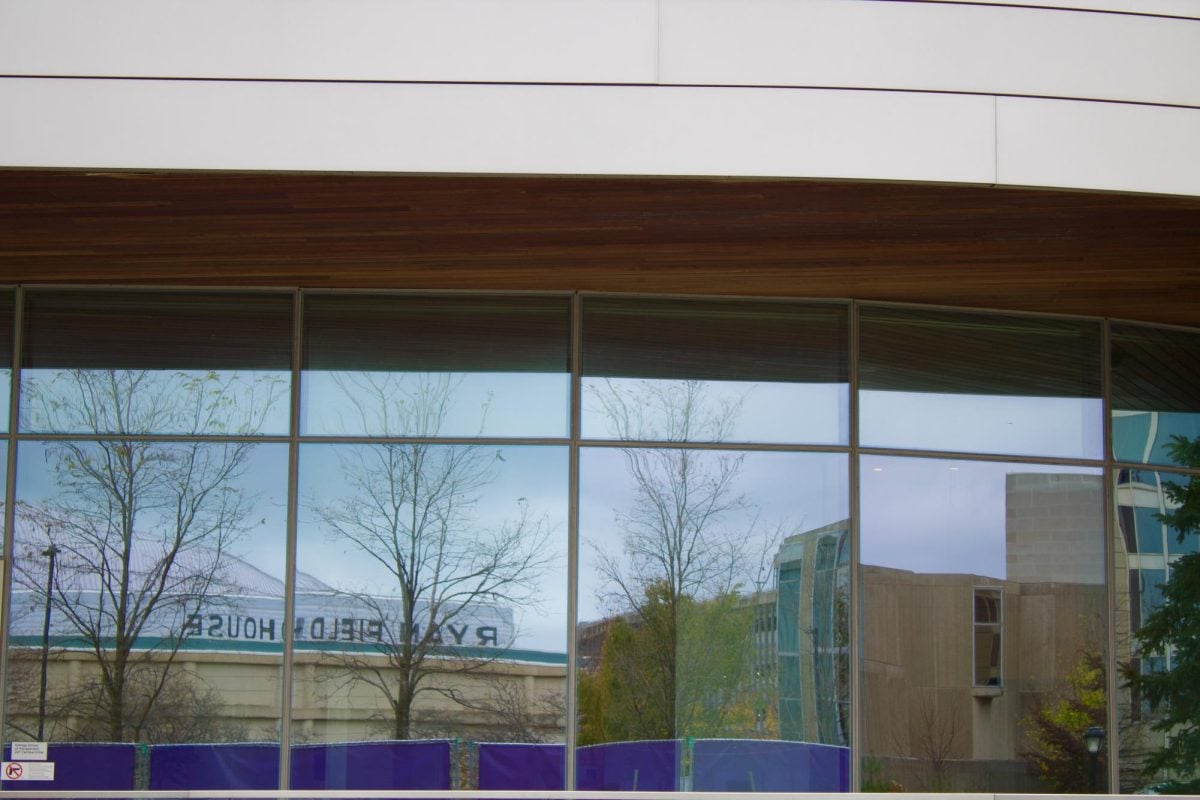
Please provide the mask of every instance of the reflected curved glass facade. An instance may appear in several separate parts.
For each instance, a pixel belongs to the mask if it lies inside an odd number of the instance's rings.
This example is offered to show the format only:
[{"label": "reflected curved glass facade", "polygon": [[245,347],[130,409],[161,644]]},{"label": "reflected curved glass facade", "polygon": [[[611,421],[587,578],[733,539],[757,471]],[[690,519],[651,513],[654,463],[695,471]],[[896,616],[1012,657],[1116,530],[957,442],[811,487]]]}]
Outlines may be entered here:
[{"label": "reflected curved glass facade", "polygon": [[[1152,638],[1199,541],[1193,487],[1200,478],[1200,332],[1095,320],[861,303],[616,296],[22,289],[0,293],[5,499],[4,744],[47,740],[57,789],[594,789],[672,791],[835,791],[1131,792],[1184,776],[1161,766],[1176,734],[1156,686],[1189,662],[1185,642]],[[1093,725],[1108,735],[1092,761],[1081,737]]]}]

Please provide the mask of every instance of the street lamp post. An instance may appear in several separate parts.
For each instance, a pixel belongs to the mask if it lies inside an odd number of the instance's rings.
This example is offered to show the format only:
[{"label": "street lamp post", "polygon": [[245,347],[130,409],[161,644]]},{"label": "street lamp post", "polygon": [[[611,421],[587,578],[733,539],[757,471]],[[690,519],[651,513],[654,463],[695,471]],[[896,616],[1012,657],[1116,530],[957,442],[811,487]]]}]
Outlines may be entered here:
[{"label": "street lamp post", "polygon": [[1083,735],[1084,743],[1089,757],[1090,765],[1090,793],[1095,794],[1097,790],[1097,776],[1098,758],[1106,735],[1104,729],[1097,726],[1090,726]]},{"label": "street lamp post", "polygon": [[56,558],[58,550],[53,543],[41,554],[48,558],[46,593],[42,643],[41,666],[37,741],[44,741],[44,729],[47,687],[49,645],[53,584]]}]

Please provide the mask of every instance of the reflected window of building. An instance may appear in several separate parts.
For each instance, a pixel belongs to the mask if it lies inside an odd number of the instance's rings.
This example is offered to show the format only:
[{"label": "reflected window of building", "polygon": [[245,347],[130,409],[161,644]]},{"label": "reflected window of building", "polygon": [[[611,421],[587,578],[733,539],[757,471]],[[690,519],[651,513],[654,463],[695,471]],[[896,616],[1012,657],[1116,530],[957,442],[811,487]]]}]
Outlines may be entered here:
[{"label": "reflected window of building", "polygon": [[1100,357],[1101,328],[1094,322],[865,306],[860,313],[859,362],[860,439],[862,445],[875,447],[1079,458],[1100,458],[1103,452]]},{"label": "reflected window of building", "polygon": [[974,685],[984,687],[997,687],[1001,685],[1002,623],[1002,593],[996,589],[975,588],[974,601]]}]

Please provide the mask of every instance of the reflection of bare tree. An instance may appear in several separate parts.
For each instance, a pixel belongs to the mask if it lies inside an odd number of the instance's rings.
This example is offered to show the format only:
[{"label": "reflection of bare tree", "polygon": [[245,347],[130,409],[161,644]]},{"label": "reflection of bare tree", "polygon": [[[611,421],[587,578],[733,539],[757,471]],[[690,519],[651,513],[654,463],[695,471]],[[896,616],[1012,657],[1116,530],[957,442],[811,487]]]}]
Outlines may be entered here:
[{"label": "reflection of bare tree", "polygon": [[[629,510],[616,510],[616,524],[621,533],[622,553],[597,552],[599,571],[616,595],[613,599],[621,606],[637,608],[650,586],[663,585],[673,612],[678,598],[714,596],[730,590],[736,584],[747,559],[748,537],[721,528],[731,515],[749,509],[746,499],[735,486],[745,458],[743,453],[639,447],[622,450],[635,493]],[[739,406],[722,403],[715,409],[706,406],[704,382],[688,381],[662,386],[648,382],[632,393],[609,384],[594,393],[608,416],[614,437],[622,440],[719,441],[731,428]]]},{"label": "reflection of bare tree", "polygon": [[894,709],[891,731],[894,750],[899,753],[909,753],[925,765],[925,773],[918,788],[923,791],[942,792],[951,790],[950,768],[962,745],[961,740],[966,727],[960,717],[959,709],[941,707],[935,690],[916,690],[912,706],[906,711],[898,707]]},{"label": "reflection of bare tree", "polygon": [[184,638],[183,618],[224,587],[221,556],[249,525],[253,500],[241,486],[254,445],[248,442],[156,441],[140,437],[163,433],[252,433],[258,429],[278,388],[272,380],[247,383],[217,375],[125,370],[66,370],[43,384],[32,380],[23,399],[26,424],[33,430],[66,431],[100,438],[90,441],[53,440],[43,449],[55,482],[54,493],[44,502],[19,509],[21,529],[14,565],[14,582],[19,589],[46,598],[47,550],[54,546],[58,561],[49,600],[55,618],[66,621],[72,645],[90,652],[99,671],[96,679],[72,690],[73,711],[99,721],[97,737],[113,741],[144,738],[163,716],[156,711],[190,688],[172,679],[174,661]]},{"label": "reflection of bare tree", "polygon": [[913,752],[926,763],[929,774],[928,791],[941,792],[950,790],[949,766],[960,746],[961,730],[959,709],[940,709],[938,703],[922,692],[913,720],[912,738]]},{"label": "reflection of bare tree", "polygon": [[490,684],[487,695],[481,698],[463,698],[458,701],[464,708],[478,713],[482,718],[481,728],[488,740],[501,742],[542,743],[557,739],[564,725],[565,709],[565,698],[562,692],[529,692],[522,683],[515,681],[495,681]]},{"label": "reflection of bare tree", "polygon": [[546,524],[533,516],[524,497],[515,501],[512,517],[496,525],[483,525],[474,517],[483,490],[495,480],[503,455],[499,450],[479,445],[436,444],[421,440],[437,437],[460,379],[448,374],[341,374],[335,379],[364,429],[381,431],[383,437],[406,436],[419,441],[385,442],[342,448],[338,455],[343,494],[333,499],[316,498],[311,507],[332,542],[348,546],[384,571],[399,598],[398,610],[389,610],[367,592],[352,592],[355,601],[372,607],[384,623],[377,642],[368,651],[338,654],[340,683],[371,685],[387,698],[393,738],[410,737],[413,703],[421,693],[433,691],[461,701],[455,689],[429,680],[434,672],[474,670],[487,660],[476,651],[469,658],[449,644],[465,644],[456,633],[475,610],[487,606],[522,606],[534,602],[540,577],[552,561]]},{"label": "reflection of bare tree", "polygon": [[[733,684],[752,681],[746,644],[750,642],[752,613],[737,608],[736,593],[750,582],[759,590],[766,581],[769,542],[756,540],[753,523],[743,523],[754,511],[737,485],[746,455],[732,451],[646,446],[625,448],[622,452],[635,494],[628,508],[614,512],[622,546],[618,552],[595,548],[596,565],[614,611],[633,614],[633,623],[655,642],[649,664],[646,658],[633,658],[638,681],[655,708],[653,716],[664,720],[657,735],[677,736],[688,724],[727,704]],[[618,440],[665,442],[720,442],[732,432],[742,400],[711,399],[704,381],[638,382],[630,386],[610,381],[595,386],[592,396],[609,423],[611,437]],[[735,623],[737,664],[723,664],[718,677],[703,668],[726,644],[702,645],[716,629],[715,612],[724,612],[723,628]],[[607,646],[610,668],[631,659],[616,652],[616,643]],[[742,522],[738,531],[726,527]],[[616,702],[609,691],[606,702]],[[592,698],[601,696],[589,688]]]},{"label": "reflection of bare tree", "polygon": [[[137,741],[148,744],[169,743],[246,741],[251,734],[244,725],[230,717],[219,690],[184,669],[159,670],[144,668],[136,671],[127,682],[125,704],[130,716],[141,721],[136,734]],[[46,741],[104,742],[110,740],[106,717],[96,715],[94,711],[107,707],[103,685],[96,681],[86,681],[80,684],[66,686],[49,699],[47,706]],[[18,721],[35,718],[37,659],[31,651],[15,651],[9,665],[11,703],[7,721],[13,734],[35,740],[37,730]],[[61,652],[56,659],[56,667],[69,665],[70,655]],[[271,732],[259,732],[268,739]]]}]

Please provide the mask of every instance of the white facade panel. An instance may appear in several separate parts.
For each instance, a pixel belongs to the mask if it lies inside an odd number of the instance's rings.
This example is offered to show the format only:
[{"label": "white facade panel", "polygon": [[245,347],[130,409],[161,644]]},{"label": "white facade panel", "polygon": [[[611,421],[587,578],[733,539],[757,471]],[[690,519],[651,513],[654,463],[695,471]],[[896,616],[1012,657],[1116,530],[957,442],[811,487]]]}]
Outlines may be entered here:
[{"label": "white facade panel", "polygon": [[[1048,0],[1044,2],[1031,3],[1030,0],[969,0],[972,2],[990,5],[1035,6],[1042,7],[1149,15],[1177,16],[1183,18],[1200,19],[1200,5],[1194,0]],[[965,0],[927,0],[933,2],[961,3]],[[892,0],[877,0],[881,2],[888,2]]]},{"label": "white facade panel", "polygon": [[1119,104],[1054,101],[1017,98],[997,99],[997,162],[998,182],[1014,185],[1064,187],[1193,195],[1200,195],[1200,109],[1161,108]]},{"label": "white facade panel", "polygon": [[1003,6],[849,0],[662,0],[661,81],[674,84],[767,85],[897,89],[1047,96],[1200,106],[1200,21],[1113,14]]},{"label": "white facade panel", "polygon": [[0,127],[0,165],[105,168],[336,170],[417,172],[777,176],[868,178],[991,183],[994,179],[994,100],[986,97],[774,89],[353,84],[0,79],[0,105],[23,124]]},{"label": "white facade panel", "polygon": [[351,80],[630,83],[656,80],[656,0],[269,0],[7,0],[0,5],[0,74],[35,75]]}]

